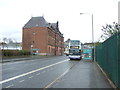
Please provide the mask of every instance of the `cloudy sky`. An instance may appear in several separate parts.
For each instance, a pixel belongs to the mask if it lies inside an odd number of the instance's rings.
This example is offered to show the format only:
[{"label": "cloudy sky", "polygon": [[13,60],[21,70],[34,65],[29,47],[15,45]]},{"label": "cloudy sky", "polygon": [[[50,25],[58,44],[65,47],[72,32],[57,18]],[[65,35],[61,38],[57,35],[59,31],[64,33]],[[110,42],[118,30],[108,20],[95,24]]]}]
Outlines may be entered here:
[{"label": "cloudy sky", "polygon": [[[68,38],[72,39],[79,40],[84,43],[85,42],[91,42],[92,40],[92,23],[91,14],[93,14],[94,24],[94,33],[95,41],[97,41],[99,37],[100,37],[102,33],[101,31],[102,25],[108,24],[112,24],[114,21],[117,22],[118,22],[118,1],[120,1],[120,0],[0,0],[0,38],[2,41],[2,38],[6,37],[8,38],[15,39],[18,41],[22,41],[22,28],[27,22],[31,17],[40,16],[44,16],[44,17],[47,22],[54,23],[58,21],[59,21],[59,26],[60,30],[64,35],[66,41]],[[80,15],[80,13],[88,13],[90,14],[86,14]]]}]

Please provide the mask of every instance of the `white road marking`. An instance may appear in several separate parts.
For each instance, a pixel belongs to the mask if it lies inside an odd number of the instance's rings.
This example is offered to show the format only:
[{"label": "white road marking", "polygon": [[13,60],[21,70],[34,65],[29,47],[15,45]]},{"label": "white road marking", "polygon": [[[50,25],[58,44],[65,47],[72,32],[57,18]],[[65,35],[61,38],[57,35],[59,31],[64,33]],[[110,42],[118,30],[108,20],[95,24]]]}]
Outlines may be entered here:
[{"label": "white road marking", "polygon": [[6,63],[2,63],[2,65],[9,65],[7,64],[11,65],[10,64],[22,63],[27,61],[21,61],[19,62],[12,62]]},{"label": "white road marking", "polygon": [[[20,63],[27,62],[31,61],[29,62],[34,62],[36,60],[31,60],[21,61],[17,60],[20,62],[14,62],[2,63],[2,65],[13,64]],[[35,59],[38,60],[40,59]]]},{"label": "white road marking", "polygon": [[16,68],[15,67],[12,67],[4,69],[2,67],[2,71],[12,69]]},{"label": "white road marking", "polygon": [[13,84],[8,86],[5,88],[9,88],[15,85]]},{"label": "white road marking", "polygon": [[33,78],[33,76],[28,77],[31,78]]},{"label": "white road marking", "polygon": [[53,70],[53,68],[49,69],[52,70]]},{"label": "white road marking", "polygon": [[25,81],[26,80],[22,80],[20,81],[18,82],[20,83]]},{"label": "white road marking", "polygon": [[11,78],[1,81],[0,80],[0,84],[5,83],[18,78],[22,77],[35,72],[48,68],[56,65],[64,62],[69,61],[69,59],[66,59],[66,60],[52,64],[38,69],[25,73]]},{"label": "white road marking", "polygon": [[45,71],[41,72],[43,73],[47,72]]},{"label": "white road marking", "polygon": [[42,73],[39,73],[35,75],[40,75]]},{"label": "white road marking", "polygon": [[29,64],[30,65],[28,66],[33,65],[37,63],[33,63]]},{"label": "white road marking", "polygon": [[49,71],[50,71],[50,69],[46,70]]}]

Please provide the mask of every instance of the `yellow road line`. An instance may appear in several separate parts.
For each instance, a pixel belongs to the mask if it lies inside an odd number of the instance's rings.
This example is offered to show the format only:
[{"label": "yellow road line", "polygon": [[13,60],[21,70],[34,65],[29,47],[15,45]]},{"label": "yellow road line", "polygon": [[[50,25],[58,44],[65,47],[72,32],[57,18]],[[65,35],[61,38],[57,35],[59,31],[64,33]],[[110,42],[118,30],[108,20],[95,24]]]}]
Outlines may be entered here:
[{"label": "yellow road line", "polygon": [[44,89],[48,88],[52,85],[62,77],[68,72],[70,68],[68,69],[62,74],[57,78],[45,87]]}]

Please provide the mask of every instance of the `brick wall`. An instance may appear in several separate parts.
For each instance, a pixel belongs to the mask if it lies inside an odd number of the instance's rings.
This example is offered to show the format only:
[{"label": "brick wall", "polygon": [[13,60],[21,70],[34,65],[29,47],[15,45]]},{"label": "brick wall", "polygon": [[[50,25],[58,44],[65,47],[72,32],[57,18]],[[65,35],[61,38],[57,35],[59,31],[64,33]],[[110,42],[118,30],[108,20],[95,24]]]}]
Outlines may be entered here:
[{"label": "brick wall", "polygon": [[[23,42],[22,46],[23,44],[22,48],[25,50],[30,50],[31,48],[35,49],[39,49],[38,52],[39,53],[46,53],[47,49],[46,50],[47,45],[46,40],[47,42],[47,28],[45,27],[34,27],[30,28],[27,28],[23,29]],[[33,45],[33,47],[30,46]]]},{"label": "brick wall", "polygon": [[22,49],[24,50],[39,49],[38,52],[38,53],[46,55],[63,55],[64,47],[63,49],[64,45],[64,37],[61,37],[59,33],[57,33],[51,29],[47,27],[34,27],[30,28],[23,28],[23,34],[22,32],[23,36],[22,39],[23,43],[22,44]]}]

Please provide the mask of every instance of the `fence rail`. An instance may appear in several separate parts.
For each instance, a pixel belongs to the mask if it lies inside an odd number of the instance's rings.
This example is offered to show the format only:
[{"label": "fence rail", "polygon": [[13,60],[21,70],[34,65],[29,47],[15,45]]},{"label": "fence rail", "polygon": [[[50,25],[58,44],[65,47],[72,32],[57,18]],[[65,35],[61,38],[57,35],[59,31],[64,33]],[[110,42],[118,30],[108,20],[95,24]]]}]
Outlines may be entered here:
[{"label": "fence rail", "polygon": [[96,47],[95,52],[96,54],[95,55],[96,61],[107,74],[108,76],[119,89],[120,87],[120,32],[118,33],[117,33],[112,36],[108,39],[98,46]]}]

